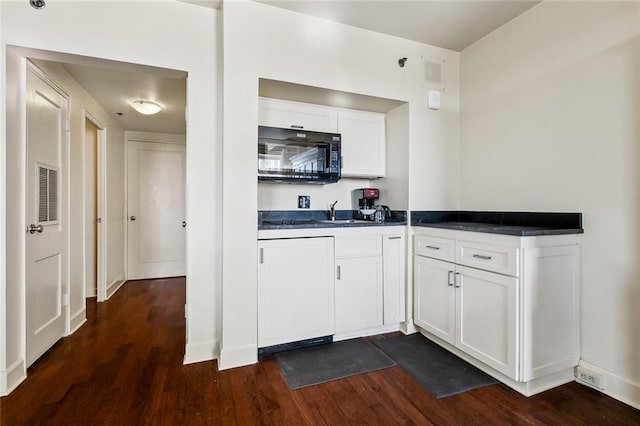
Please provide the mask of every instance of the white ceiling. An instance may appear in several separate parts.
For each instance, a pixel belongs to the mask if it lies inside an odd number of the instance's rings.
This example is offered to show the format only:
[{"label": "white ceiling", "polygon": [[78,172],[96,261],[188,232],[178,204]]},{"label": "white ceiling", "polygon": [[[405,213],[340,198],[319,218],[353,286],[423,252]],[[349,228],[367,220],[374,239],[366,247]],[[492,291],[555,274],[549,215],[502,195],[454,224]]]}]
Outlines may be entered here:
[{"label": "white ceiling", "polygon": [[419,0],[255,0],[260,2],[356,27],[396,36],[456,51],[462,50],[540,2],[539,0]]},{"label": "white ceiling", "polygon": [[[172,70],[160,70],[129,64],[125,67],[106,67],[104,63],[93,65],[65,63],[59,64],[109,113],[118,121],[125,130],[180,134],[185,134],[186,130],[185,116],[186,100],[186,73]],[[164,109],[155,115],[143,115],[135,111],[128,103],[139,98],[154,101],[162,105]]]},{"label": "white ceiling", "polygon": [[[539,0],[363,0],[256,0],[263,3],[327,19],[345,24],[453,50],[460,51],[535,5]],[[173,70],[163,70],[145,66],[70,56],[70,61],[57,60],[73,78],[127,130],[180,134],[185,134],[186,82],[186,73]],[[166,108],[155,116],[145,116],[138,113],[129,106],[129,101],[140,98],[156,101]],[[264,81],[261,87],[261,95],[268,96],[281,91],[292,93],[292,89],[276,82]],[[221,0],[181,0],[203,6],[220,8]],[[327,101],[327,93],[314,93],[315,97]],[[377,100],[381,110],[389,107],[383,102]],[[367,98],[361,102],[370,102]]]},{"label": "white ceiling", "polygon": [[385,113],[401,105],[401,101],[345,92],[298,84],[267,79],[259,79],[259,95],[263,97],[274,98],[344,108],[376,112]]}]

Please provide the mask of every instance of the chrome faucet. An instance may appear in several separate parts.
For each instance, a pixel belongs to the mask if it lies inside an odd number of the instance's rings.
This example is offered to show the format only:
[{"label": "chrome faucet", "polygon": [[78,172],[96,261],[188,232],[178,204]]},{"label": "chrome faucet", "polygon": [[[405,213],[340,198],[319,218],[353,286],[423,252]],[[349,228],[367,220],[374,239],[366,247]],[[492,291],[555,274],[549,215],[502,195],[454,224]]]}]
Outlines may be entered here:
[{"label": "chrome faucet", "polygon": [[335,205],[336,205],[338,201],[336,200],[334,203],[330,204],[330,219],[333,221],[335,221]]}]

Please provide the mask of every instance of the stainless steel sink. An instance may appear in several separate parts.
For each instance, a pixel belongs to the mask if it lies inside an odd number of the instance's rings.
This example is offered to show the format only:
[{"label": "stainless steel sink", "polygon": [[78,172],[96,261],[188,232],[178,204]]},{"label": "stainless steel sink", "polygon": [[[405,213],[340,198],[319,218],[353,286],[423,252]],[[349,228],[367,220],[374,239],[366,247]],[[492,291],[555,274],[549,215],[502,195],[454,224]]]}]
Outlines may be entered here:
[{"label": "stainless steel sink", "polygon": [[371,223],[371,221],[354,219],[344,219],[342,220],[318,220],[315,222],[326,224],[350,224],[367,223]]}]

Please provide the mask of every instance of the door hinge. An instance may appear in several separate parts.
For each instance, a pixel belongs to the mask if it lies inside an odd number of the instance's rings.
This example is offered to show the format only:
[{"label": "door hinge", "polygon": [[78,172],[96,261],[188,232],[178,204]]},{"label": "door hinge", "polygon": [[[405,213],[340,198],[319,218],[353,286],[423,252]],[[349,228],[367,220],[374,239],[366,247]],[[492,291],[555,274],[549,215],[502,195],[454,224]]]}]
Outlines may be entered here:
[{"label": "door hinge", "polygon": [[186,320],[187,318],[188,320],[188,308],[186,303],[184,306],[185,311],[184,315]]},{"label": "door hinge", "polygon": [[65,131],[70,132],[70,120],[65,120]]},{"label": "door hinge", "polygon": [[62,306],[69,306],[70,302],[70,297],[68,293],[66,293],[62,295]]}]

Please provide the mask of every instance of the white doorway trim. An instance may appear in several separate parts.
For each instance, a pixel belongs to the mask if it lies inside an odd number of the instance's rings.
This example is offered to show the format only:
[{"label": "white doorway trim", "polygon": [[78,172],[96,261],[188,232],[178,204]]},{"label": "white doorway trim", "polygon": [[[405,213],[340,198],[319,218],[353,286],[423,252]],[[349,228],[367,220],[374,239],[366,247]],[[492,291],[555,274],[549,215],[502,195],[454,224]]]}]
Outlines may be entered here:
[{"label": "white doorway trim", "polygon": [[[104,302],[107,298],[107,280],[106,276],[107,264],[107,225],[108,227],[107,209],[106,170],[107,172],[106,151],[107,129],[105,125],[87,110],[83,110],[84,118],[94,124],[98,130],[96,151],[97,155],[97,168],[96,172],[97,188],[97,215],[99,219],[99,225],[97,228],[97,302]],[[83,238],[83,288],[85,292],[84,299],[86,299],[86,279],[87,255],[86,238]],[[83,236],[85,236],[90,225],[86,219],[86,201],[83,205]],[[82,158],[86,160],[86,134],[82,146]],[[87,169],[86,161],[83,160],[82,175],[86,177]],[[87,189],[86,184],[86,178],[83,181],[83,194],[86,194]]]}]

